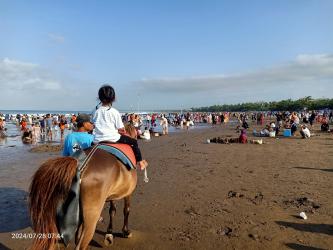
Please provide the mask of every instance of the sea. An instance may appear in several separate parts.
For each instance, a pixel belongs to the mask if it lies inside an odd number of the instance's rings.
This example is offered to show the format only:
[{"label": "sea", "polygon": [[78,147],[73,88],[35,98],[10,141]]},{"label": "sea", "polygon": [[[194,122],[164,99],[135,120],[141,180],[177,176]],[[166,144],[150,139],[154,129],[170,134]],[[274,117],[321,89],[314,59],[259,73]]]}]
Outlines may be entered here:
[{"label": "sea", "polygon": [[[1,110],[0,108],[0,114],[38,114],[42,115],[47,114],[76,114],[83,113],[90,114],[94,112],[96,110]],[[141,111],[133,110],[119,110],[120,113],[123,114],[135,113],[138,114],[164,113],[173,113],[178,112],[176,113],[181,113],[184,111],[182,110],[145,110]]]},{"label": "sea", "polygon": [[83,110],[65,110],[67,111],[61,110],[0,110],[0,113],[5,114],[42,114],[40,115],[49,114],[70,114],[87,113],[92,113],[92,109],[91,111]]}]

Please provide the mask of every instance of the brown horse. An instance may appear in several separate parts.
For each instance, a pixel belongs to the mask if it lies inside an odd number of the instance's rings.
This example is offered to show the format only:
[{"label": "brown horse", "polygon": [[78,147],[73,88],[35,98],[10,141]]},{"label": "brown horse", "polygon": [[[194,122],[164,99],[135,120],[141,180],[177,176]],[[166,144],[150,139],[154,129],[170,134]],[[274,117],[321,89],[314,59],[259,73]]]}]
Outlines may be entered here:
[{"label": "brown horse", "polygon": [[[93,237],[97,223],[100,217],[105,201],[110,201],[110,210],[109,208],[110,222],[105,237],[104,244],[109,245],[113,242],[112,229],[112,218],[117,210],[113,201],[125,198],[124,211],[124,224],[122,230],[124,238],[131,235],[128,225],[128,220],[130,209],[130,197],[136,186],[137,182],[137,174],[136,170],[129,171],[116,157],[101,149],[97,149],[91,156],[81,174],[80,197],[80,201],[82,212],[82,223],[76,233],[76,249],[87,249],[90,242]],[[34,175],[30,188],[29,199],[29,206],[32,223],[33,228],[37,235],[51,235],[51,237],[39,237],[33,241],[33,246],[30,248],[36,250],[54,249],[57,239],[56,213],[57,205],[66,198],[71,186],[72,180],[75,175],[77,166],[77,160],[71,157],[60,157],[44,162]],[[135,128],[127,126],[127,134],[134,135]]]}]

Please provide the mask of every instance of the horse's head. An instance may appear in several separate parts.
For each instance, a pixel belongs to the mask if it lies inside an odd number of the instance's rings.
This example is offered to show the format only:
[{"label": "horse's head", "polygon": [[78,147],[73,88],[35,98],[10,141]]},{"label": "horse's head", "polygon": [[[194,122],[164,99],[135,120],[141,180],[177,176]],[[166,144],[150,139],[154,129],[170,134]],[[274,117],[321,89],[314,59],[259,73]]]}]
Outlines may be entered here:
[{"label": "horse's head", "polygon": [[128,123],[124,125],[125,129],[127,135],[135,139],[137,139],[137,131],[135,127],[132,125],[134,124]]}]

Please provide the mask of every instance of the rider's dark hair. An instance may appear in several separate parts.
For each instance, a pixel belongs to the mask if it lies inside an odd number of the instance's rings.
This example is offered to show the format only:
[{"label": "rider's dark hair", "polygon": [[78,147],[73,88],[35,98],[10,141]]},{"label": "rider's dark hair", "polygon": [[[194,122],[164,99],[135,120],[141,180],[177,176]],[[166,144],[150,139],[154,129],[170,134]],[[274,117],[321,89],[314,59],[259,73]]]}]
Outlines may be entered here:
[{"label": "rider's dark hair", "polygon": [[115,92],[112,86],[108,85],[103,85],[100,89],[99,88],[98,95],[100,102],[104,105],[110,105],[110,107],[115,100]]}]

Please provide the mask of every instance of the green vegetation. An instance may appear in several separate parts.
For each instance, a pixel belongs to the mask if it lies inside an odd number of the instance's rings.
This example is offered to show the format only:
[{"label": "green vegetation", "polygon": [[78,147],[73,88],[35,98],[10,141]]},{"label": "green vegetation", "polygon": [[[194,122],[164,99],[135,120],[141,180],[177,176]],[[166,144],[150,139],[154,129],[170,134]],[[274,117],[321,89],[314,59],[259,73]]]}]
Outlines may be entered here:
[{"label": "green vegetation", "polygon": [[294,111],[303,110],[305,107],[309,110],[316,110],[328,108],[333,110],[333,99],[324,98],[320,99],[314,99],[310,96],[308,96],[297,100],[293,100],[289,99],[276,102],[266,102],[244,103],[234,104],[230,105],[226,104],[222,105],[216,105],[208,107],[192,108],[191,110],[195,112],[209,112],[232,111]]}]

